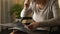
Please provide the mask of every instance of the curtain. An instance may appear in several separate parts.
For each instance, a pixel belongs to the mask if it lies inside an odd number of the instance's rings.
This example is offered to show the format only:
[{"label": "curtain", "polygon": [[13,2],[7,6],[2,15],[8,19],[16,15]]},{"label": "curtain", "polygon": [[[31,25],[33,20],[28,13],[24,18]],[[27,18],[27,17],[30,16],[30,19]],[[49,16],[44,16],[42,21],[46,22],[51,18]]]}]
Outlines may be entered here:
[{"label": "curtain", "polygon": [[59,6],[60,9],[60,0],[58,0]]},{"label": "curtain", "polygon": [[[0,1],[0,25],[1,23],[1,0]],[[0,27],[0,32],[1,30],[1,25]]]}]

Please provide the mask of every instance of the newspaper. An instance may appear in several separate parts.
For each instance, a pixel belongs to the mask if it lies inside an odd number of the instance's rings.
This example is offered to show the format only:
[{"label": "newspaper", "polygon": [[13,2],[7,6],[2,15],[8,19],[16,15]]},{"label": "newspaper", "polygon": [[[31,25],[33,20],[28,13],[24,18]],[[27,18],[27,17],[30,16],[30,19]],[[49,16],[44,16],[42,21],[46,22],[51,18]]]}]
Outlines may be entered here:
[{"label": "newspaper", "polygon": [[13,29],[19,30],[25,32],[30,33],[30,29],[28,27],[24,27],[26,26],[20,22],[16,22],[18,23],[10,23],[4,24],[0,24],[0,26],[7,27],[11,27],[7,29],[12,29],[15,30]]}]

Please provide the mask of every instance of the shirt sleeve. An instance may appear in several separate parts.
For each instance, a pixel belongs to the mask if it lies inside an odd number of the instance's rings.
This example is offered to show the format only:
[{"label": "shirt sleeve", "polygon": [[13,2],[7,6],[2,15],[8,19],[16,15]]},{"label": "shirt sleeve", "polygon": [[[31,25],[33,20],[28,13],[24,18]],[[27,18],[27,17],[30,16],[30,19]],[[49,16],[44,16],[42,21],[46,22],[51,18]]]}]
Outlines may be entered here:
[{"label": "shirt sleeve", "polygon": [[58,0],[57,0],[53,3],[52,7],[53,15],[54,18],[60,18],[60,13],[58,4]]},{"label": "shirt sleeve", "polygon": [[60,25],[60,13],[58,4],[58,0],[55,0],[52,5],[52,6],[53,18],[48,20],[47,19],[47,24],[50,26]]},{"label": "shirt sleeve", "polygon": [[32,9],[31,6],[32,8],[32,3],[29,4],[31,5],[27,8],[23,8],[22,12],[21,10],[21,15],[19,16],[24,17],[28,17],[28,15],[32,13]]},{"label": "shirt sleeve", "polygon": [[[60,13],[58,4],[58,0],[55,0],[53,4],[52,5],[52,6],[53,18],[49,19],[50,20],[46,20],[40,23],[40,25],[45,26],[53,26],[60,25]],[[42,24],[41,25],[41,23],[42,23]]]},{"label": "shirt sleeve", "polygon": [[52,5],[52,6],[53,18],[48,21],[49,25],[53,26],[58,25],[60,25],[60,13],[58,4],[58,0],[55,0]]}]

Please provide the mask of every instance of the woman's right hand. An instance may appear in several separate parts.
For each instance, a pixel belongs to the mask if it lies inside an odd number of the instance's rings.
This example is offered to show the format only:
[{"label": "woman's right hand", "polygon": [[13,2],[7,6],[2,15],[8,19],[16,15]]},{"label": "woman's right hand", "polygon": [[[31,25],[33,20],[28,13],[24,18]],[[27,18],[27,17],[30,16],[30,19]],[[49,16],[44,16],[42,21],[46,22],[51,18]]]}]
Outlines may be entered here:
[{"label": "woman's right hand", "polygon": [[25,0],[24,4],[24,8],[28,8],[30,3],[30,0]]}]

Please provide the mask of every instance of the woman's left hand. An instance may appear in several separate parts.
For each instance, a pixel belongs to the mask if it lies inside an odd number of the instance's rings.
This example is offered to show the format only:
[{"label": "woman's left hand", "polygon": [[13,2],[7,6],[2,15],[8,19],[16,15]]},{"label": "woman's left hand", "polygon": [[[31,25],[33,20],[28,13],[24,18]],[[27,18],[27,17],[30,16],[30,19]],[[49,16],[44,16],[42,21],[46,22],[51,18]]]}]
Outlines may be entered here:
[{"label": "woman's left hand", "polygon": [[28,24],[28,28],[32,30],[36,29],[39,25],[39,23],[37,22],[32,22],[29,26]]}]

